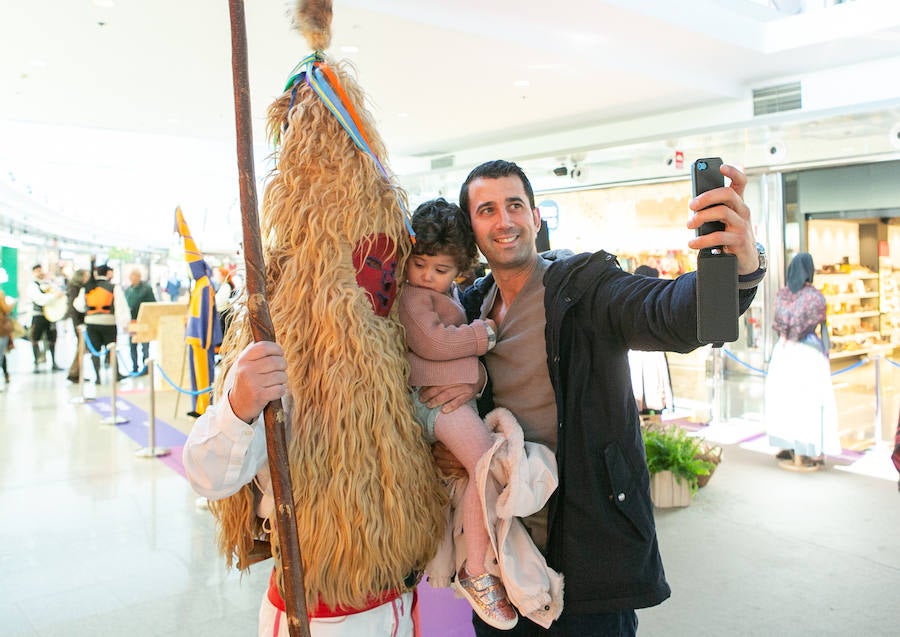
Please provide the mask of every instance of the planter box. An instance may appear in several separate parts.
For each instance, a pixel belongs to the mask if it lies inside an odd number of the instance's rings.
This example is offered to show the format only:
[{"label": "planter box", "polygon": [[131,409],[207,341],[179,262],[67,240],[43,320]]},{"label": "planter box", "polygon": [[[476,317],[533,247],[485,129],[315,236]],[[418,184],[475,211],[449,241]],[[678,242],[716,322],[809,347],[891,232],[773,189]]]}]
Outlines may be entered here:
[{"label": "planter box", "polygon": [[662,471],[651,475],[650,487],[651,498],[655,506],[659,508],[685,507],[691,504],[691,492],[688,483],[678,478],[670,471]]}]

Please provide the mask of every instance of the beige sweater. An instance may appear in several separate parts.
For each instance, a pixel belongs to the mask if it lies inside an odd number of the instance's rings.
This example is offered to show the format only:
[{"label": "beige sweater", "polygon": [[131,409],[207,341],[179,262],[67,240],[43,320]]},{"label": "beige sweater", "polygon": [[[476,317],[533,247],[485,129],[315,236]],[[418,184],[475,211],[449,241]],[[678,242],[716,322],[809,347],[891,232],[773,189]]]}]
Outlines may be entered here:
[{"label": "beige sweater", "polygon": [[414,386],[437,386],[462,383],[474,383],[479,380],[478,358],[488,350],[488,338],[485,322],[479,319],[466,325],[464,310],[457,299],[455,288],[452,296],[406,284],[398,297],[399,319],[405,327],[410,367],[409,385]]}]

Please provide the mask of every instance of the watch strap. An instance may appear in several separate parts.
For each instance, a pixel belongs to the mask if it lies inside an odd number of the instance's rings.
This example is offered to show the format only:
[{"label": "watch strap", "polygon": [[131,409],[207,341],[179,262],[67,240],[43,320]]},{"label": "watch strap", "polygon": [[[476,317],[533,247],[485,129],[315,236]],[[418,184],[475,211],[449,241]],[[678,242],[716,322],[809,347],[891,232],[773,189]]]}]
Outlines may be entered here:
[{"label": "watch strap", "polygon": [[745,289],[750,289],[758,286],[765,277],[767,270],[760,268],[753,272],[745,275],[738,275],[738,289],[742,290]]}]

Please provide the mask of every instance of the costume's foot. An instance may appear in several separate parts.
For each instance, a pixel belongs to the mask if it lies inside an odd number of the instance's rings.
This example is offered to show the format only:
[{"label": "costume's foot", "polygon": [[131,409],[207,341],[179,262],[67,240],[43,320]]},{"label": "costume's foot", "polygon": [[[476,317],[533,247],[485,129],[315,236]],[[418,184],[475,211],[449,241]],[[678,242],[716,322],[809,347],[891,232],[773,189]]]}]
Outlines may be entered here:
[{"label": "costume's foot", "polygon": [[74,383],[78,383],[80,381],[79,380],[78,376],[67,375],[67,380],[70,382]]},{"label": "costume's foot", "polygon": [[53,364],[51,368],[51,370],[55,372],[58,371],[63,371],[63,368],[58,366],[55,364]]},{"label": "costume's foot", "polygon": [[791,449],[785,449],[778,452],[775,457],[780,460],[792,460],[794,457],[794,451]]},{"label": "costume's foot", "polygon": [[509,630],[516,626],[518,619],[518,614],[508,599],[504,586],[499,578],[488,573],[476,576],[469,576],[464,565],[460,570],[453,585],[468,601],[478,616],[486,623],[495,628],[502,630]]}]

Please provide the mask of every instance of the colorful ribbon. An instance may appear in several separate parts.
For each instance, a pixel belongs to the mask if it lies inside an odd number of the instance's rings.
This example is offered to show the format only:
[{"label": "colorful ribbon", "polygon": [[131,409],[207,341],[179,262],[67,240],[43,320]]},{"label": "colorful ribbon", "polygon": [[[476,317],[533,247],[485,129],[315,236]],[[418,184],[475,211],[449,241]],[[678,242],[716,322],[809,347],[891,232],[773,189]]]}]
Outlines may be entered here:
[{"label": "colorful ribbon", "polygon": [[[381,173],[391,188],[395,188],[384,166],[371,147],[361,121],[346,93],[341,86],[337,77],[325,61],[320,51],[316,51],[299,62],[294,68],[284,90],[291,89],[291,98],[288,109],[288,113],[295,103],[297,89],[304,80],[317,95],[335,117],[359,149],[372,158]],[[411,239],[415,243],[415,234],[409,220],[409,215],[402,198],[398,194],[397,199],[403,213],[404,222]],[[287,129],[287,121],[283,126]]]}]

